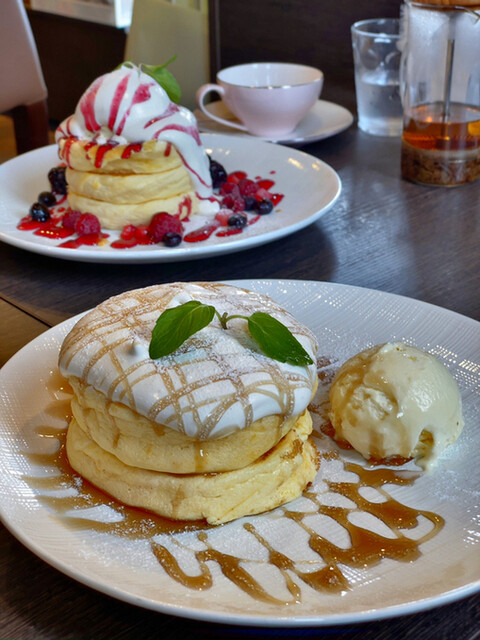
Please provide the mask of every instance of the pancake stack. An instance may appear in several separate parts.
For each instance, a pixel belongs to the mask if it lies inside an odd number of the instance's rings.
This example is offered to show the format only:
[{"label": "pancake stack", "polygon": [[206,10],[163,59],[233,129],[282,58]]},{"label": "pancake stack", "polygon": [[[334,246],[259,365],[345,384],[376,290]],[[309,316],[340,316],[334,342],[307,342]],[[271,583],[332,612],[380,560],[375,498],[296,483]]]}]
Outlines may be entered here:
[{"label": "pancake stack", "polygon": [[212,197],[212,188],[208,157],[202,145],[195,118],[190,111],[171,102],[165,90],[149,75],[133,64],[120,68],[95,80],[82,96],[73,115],[66,119],[57,129],[56,136],[60,159],[66,164],[67,196],[70,207],[75,210],[96,215],[104,229],[121,229],[127,224],[148,224],[155,213],[163,211],[182,219],[199,212],[205,213],[218,208]]},{"label": "pancake stack", "polygon": [[154,360],[147,353],[154,324],[163,310],[194,300],[214,306],[220,313],[250,315],[257,311],[266,312],[287,326],[315,363],[317,343],[312,333],[266,296],[230,286],[212,283],[174,283],[136,290],[111,298],[84,316],[66,337],[59,358],[59,369],[73,387],[72,418],[67,435],[67,454],[71,465],[80,475],[125,504],[145,509],[170,519],[183,520],[205,519],[209,524],[220,524],[240,517],[270,510],[299,496],[316,475],[318,456],[311,437],[312,423],[307,407],[316,389],[316,364],[301,366],[278,362],[265,355],[251,337],[245,319],[234,319],[225,330],[216,318],[208,325],[190,337],[173,353]]}]

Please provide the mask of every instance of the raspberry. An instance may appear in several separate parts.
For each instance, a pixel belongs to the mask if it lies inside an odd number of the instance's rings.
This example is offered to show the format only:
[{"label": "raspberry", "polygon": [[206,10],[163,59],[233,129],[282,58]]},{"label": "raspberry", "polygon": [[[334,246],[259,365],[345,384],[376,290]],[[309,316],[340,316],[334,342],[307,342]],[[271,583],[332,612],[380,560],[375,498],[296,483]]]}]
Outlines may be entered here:
[{"label": "raspberry", "polygon": [[230,209],[235,212],[244,211],[245,205],[243,198],[239,197],[235,197],[231,195],[227,195],[223,198],[221,203],[222,207]]},{"label": "raspberry", "polygon": [[242,196],[250,196],[256,194],[259,188],[256,182],[247,178],[241,180],[238,184],[240,192]]},{"label": "raspberry", "polygon": [[127,224],[122,229],[120,237],[124,240],[131,240],[135,238],[136,230],[136,226],[132,224]]},{"label": "raspberry", "polygon": [[238,185],[230,182],[226,182],[220,187],[219,194],[223,196],[226,195],[231,195],[235,196],[240,195],[240,191]]},{"label": "raspberry", "polygon": [[159,242],[163,241],[165,234],[170,233],[183,235],[183,226],[179,219],[166,212],[159,212],[153,216],[149,226],[149,232],[155,242]]},{"label": "raspberry", "polygon": [[272,194],[268,191],[262,187],[257,190],[257,191],[255,195],[256,199],[260,201],[261,200],[272,200]]},{"label": "raspberry", "polygon": [[80,215],[75,224],[74,231],[80,236],[94,234],[101,234],[101,228],[100,223],[98,219],[95,215],[89,213],[85,213]]},{"label": "raspberry", "polygon": [[76,210],[68,209],[64,215],[62,220],[62,224],[64,228],[71,229],[75,229],[76,224],[81,215],[81,212]]},{"label": "raspberry", "polygon": [[232,211],[229,209],[221,209],[215,216],[215,220],[219,222],[221,226],[226,226],[228,225],[228,221],[232,214]]}]

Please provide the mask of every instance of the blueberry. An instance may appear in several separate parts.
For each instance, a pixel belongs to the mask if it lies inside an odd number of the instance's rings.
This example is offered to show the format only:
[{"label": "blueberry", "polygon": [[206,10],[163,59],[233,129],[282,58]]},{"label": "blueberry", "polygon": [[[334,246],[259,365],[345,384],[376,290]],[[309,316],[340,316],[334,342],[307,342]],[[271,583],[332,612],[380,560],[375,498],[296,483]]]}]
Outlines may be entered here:
[{"label": "blueberry", "polygon": [[210,172],[212,180],[212,184],[213,188],[218,188],[227,181],[227,173],[223,166],[218,162],[214,160],[208,155],[210,164]]},{"label": "blueberry", "polygon": [[254,206],[254,209],[256,213],[260,215],[264,215],[270,213],[273,209],[273,204],[271,200],[266,199],[262,199],[262,200],[256,202]]},{"label": "blueberry", "polygon": [[232,214],[228,219],[228,226],[236,228],[242,228],[246,226],[247,222],[247,218],[245,215],[239,214]]},{"label": "blueberry", "polygon": [[181,234],[173,232],[167,232],[166,234],[165,232],[163,239],[163,243],[168,247],[173,247],[177,246],[182,242],[182,238]]},{"label": "blueberry", "polygon": [[54,167],[49,171],[48,176],[52,189],[53,193],[61,195],[65,195],[67,191],[67,185],[65,175],[65,167]]},{"label": "blueberry", "polygon": [[248,196],[243,196],[244,202],[245,203],[244,208],[245,211],[250,211],[254,209],[255,204],[257,201],[255,197],[254,196],[250,196],[246,195]]},{"label": "blueberry", "polygon": [[47,207],[51,207],[55,205],[56,203],[56,199],[53,193],[45,191],[41,192],[38,196],[38,202],[39,202]]},{"label": "blueberry", "polygon": [[39,222],[47,222],[50,218],[50,213],[47,207],[43,204],[39,202],[35,202],[30,209],[30,215],[33,220]]}]

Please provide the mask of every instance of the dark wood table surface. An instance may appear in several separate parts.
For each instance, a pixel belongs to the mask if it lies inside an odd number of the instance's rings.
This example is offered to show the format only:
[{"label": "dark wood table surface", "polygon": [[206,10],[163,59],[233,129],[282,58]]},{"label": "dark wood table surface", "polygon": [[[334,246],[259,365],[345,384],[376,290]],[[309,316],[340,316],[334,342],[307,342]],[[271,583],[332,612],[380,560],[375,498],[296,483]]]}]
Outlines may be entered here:
[{"label": "dark wood table surface", "polygon": [[[344,189],[336,205],[315,224],[291,236],[260,247],[224,256],[177,263],[138,265],[102,265],[52,259],[0,244],[0,364],[4,363],[14,352],[47,328],[124,290],[168,281],[286,278],[344,283],[400,294],[438,305],[480,321],[479,271],[480,207],[480,182],[453,189],[431,188],[402,181],[399,171],[400,139],[376,138],[362,132],[354,125],[342,134],[307,146],[303,150],[329,163],[340,175]],[[425,612],[388,620],[324,629],[256,629],[203,623],[163,615],[114,600],[74,581],[40,560],[2,527],[0,533],[0,639],[64,639],[231,638],[327,637],[338,639],[444,639],[473,640],[480,637],[480,594]]]}]

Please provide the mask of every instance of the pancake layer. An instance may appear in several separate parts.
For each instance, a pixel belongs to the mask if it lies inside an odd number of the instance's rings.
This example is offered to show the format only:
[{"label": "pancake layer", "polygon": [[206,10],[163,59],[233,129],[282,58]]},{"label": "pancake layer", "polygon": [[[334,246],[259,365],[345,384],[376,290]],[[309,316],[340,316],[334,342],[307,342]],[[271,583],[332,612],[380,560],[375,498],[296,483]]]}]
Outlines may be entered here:
[{"label": "pancake layer", "polygon": [[266,417],[256,421],[245,429],[233,433],[226,437],[201,441],[183,434],[140,415],[121,403],[108,401],[104,395],[76,378],[69,378],[75,394],[72,403],[72,411],[76,420],[89,437],[103,449],[114,455],[125,464],[163,472],[178,473],[200,473],[226,471],[241,468],[250,464],[273,447],[297,422],[298,417],[283,418],[277,415]]},{"label": "pancake layer", "polygon": [[75,470],[92,483],[125,504],[148,510],[167,518],[181,520],[193,520],[206,519],[208,523],[218,525],[240,517],[265,512],[298,497],[315,476],[318,468],[318,455],[313,442],[309,437],[313,425],[307,411],[293,428],[283,437],[277,445],[253,463],[241,469],[220,473],[198,474],[181,474],[163,473],[126,465],[96,444],[73,419],[69,427],[67,437],[67,452],[70,463]]},{"label": "pancake layer", "polygon": [[66,178],[68,187],[68,202],[72,209],[97,216],[103,229],[121,230],[126,224],[141,225],[149,224],[154,213],[166,212],[183,220],[199,212],[199,202],[191,178],[174,147],[164,142],[149,141],[139,145],[134,145],[135,151],[128,151],[133,147],[124,145],[111,146],[92,145],[83,141],[74,141],[67,145],[65,140],[59,140],[60,157],[67,163]]}]

